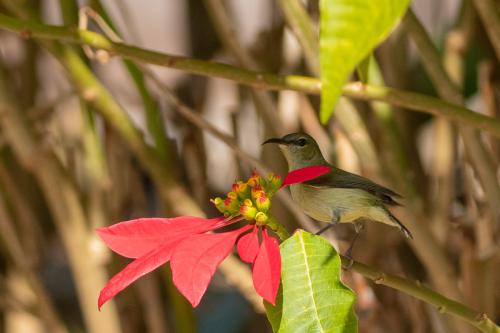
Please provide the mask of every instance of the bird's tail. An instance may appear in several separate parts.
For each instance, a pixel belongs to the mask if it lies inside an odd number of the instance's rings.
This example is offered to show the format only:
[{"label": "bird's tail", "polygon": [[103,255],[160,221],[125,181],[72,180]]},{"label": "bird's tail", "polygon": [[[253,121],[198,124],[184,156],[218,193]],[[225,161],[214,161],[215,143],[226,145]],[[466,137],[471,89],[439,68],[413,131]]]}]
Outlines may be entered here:
[{"label": "bird's tail", "polygon": [[404,226],[402,222],[398,219],[387,209],[386,210],[387,213],[393,221],[398,225],[401,231],[404,235],[405,237],[409,239],[413,239],[413,237],[410,231]]}]

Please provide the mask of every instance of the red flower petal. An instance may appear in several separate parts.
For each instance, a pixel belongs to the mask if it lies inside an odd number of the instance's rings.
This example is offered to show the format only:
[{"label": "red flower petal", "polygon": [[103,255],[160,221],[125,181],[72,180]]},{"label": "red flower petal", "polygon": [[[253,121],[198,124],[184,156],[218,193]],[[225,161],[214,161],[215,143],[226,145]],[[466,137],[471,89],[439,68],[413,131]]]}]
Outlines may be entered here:
[{"label": "red flower petal", "polygon": [[251,228],[251,225],[247,225],[239,229],[229,232],[214,234],[210,234],[194,235],[184,240],[176,247],[171,259],[171,265],[173,281],[178,290],[189,300],[193,307],[197,306],[206,290],[210,281],[214,274],[217,267],[229,254],[239,235]]},{"label": "red flower petal", "polygon": [[316,166],[311,166],[298,169],[291,171],[287,174],[281,186],[282,187],[293,184],[308,181],[314,179],[323,175],[331,171],[330,167],[322,165]]},{"label": "red flower petal", "polygon": [[161,245],[165,240],[181,239],[193,234],[205,232],[214,228],[225,219],[219,218],[209,219],[187,216],[172,218],[142,218],[118,223],[109,227],[96,229],[96,231],[109,248],[115,252],[125,257],[133,258],[137,258],[142,256]]},{"label": "red flower petal", "polygon": [[242,236],[237,243],[237,250],[239,255],[242,260],[249,263],[253,263],[259,251],[258,227],[255,226],[252,232]]},{"label": "red flower petal", "polygon": [[258,294],[262,296],[267,301],[273,305],[275,305],[276,298],[280,283],[281,269],[281,261],[279,245],[276,239],[267,235],[267,232],[264,228],[263,233],[263,238],[260,249],[253,266],[253,279],[254,287]]},{"label": "red flower petal", "polygon": [[173,250],[180,240],[173,241],[175,242],[170,241],[140,257],[136,259],[129,264],[121,271],[111,278],[103,289],[101,290],[98,301],[98,308],[100,309],[102,305],[121,291],[139,278],[157,268],[169,260],[172,254]]}]

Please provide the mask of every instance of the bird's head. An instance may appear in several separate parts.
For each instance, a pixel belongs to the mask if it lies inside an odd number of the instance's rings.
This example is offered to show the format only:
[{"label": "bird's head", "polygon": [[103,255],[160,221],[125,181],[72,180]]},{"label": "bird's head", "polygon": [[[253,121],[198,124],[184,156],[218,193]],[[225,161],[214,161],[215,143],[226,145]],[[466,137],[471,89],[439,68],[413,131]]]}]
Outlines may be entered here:
[{"label": "bird's head", "polygon": [[286,135],[281,138],[272,138],[267,140],[262,144],[274,143],[278,144],[280,149],[283,153],[288,163],[290,170],[306,167],[306,166],[319,165],[326,163],[325,159],[324,159],[317,143],[310,135],[303,133],[292,133]]}]

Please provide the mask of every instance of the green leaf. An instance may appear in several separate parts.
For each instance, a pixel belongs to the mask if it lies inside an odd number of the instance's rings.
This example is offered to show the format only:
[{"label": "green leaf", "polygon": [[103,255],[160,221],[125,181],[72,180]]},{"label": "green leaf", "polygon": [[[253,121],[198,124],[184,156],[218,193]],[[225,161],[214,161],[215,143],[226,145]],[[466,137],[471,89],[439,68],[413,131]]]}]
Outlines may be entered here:
[{"label": "green leaf", "polygon": [[322,85],[320,118],[323,123],[327,122],[341,93],[342,87],[357,64],[367,56],[391,31],[407,9],[410,0],[320,0],[320,64]]},{"label": "green leaf", "polygon": [[369,83],[369,71],[370,63],[372,60],[372,54],[370,54],[362,60],[358,65],[356,69],[357,69],[358,76],[361,82],[365,84]]},{"label": "green leaf", "polygon": [[275,307],[266,302],[266,312],[274,332],[284,333],[291,332],[295,333],[304,332],[340,332],[344,333],[357,332],[357,319],[353,309],[353,305],[355,301],[355,294],[340,281],[341,264],[340,257],[332,246],[323,238],[309,233],[299,229],[294,235],[281,244],[282,268],[282,282]]}]

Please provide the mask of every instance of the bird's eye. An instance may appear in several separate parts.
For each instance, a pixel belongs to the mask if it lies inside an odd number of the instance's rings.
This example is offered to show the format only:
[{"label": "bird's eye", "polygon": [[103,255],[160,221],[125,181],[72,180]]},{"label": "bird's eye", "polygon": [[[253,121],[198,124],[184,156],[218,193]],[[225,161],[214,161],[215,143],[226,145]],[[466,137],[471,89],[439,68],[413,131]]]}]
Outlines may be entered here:
[{"label": "bird's eye", "polygon": [[297,145],[301,146],[301,147],[305,146],[307,142],[306,139],[302,138],[302,139],[297,140]]}]

